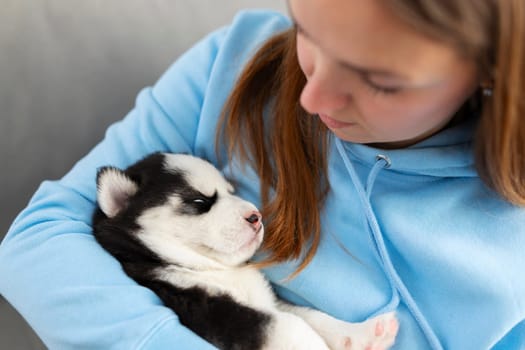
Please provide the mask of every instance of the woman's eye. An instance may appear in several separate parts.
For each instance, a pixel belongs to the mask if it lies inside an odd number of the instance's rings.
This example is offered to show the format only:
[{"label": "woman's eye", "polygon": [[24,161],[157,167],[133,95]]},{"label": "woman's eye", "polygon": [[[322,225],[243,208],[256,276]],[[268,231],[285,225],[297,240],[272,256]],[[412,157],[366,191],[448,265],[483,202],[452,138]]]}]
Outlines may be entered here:
[{"label": "woman's eye", "polygon": [[375,93],[388,94],[394,94],[400,91],[400,88],[383,87],[371,84],[369,84],[370,88],[374,90]]},{"label": "woman's eye", "polygon": [[403,89],[400,87],[390,87],[378,85],[373,82],[364,76],[360,77],[365,84],[373,93],[378,94],[380,94],[391,95],[399,92]]}]

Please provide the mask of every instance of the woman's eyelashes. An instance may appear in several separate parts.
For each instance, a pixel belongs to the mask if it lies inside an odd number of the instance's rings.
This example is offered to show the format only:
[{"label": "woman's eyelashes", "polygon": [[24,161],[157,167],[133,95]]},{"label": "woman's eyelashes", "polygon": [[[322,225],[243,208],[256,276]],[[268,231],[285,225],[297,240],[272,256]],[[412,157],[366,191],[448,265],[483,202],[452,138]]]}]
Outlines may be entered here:
[{"label": "woman's eyelashes", "polygon": [[370,91],[374,94],[392,95],[397,93],[401,91],[402,89],[401,87],[397,86],[382,86],[377,84],[372,81],[365,75],[361,75],[360,77],[362,81]]}]

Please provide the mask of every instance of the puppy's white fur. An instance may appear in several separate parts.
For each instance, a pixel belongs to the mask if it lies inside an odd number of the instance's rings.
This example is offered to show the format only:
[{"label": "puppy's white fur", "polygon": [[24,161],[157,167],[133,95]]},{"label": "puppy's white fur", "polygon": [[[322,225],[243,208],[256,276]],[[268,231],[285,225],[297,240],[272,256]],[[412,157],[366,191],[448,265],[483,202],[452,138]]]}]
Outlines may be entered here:
[{"label": "puppy's white fur", "polygon": [[[353,349],[386,349],[393,344],[397,331],[397,322],[393,314],[384,315],[359,324],[347,323],[315,310],[290,305],[276,299],[268,282],[258,270],[246,263],[254,254],[261,244],[264,231],[257,208],[252,204],[234,195],[232,186],[215,167],[199,158],[186,155],[164,154],[164,171],[183,174],[189,190],[203,194],[204,198],[185,196],[184,191],[169,193],[162,204],[146,208],[137,219],[140,229],[135,234],[142,243],[169,264],[155,270],[156,278],[182,288],[199,287],[211,295],[229,295],[238,303],[271,315],[271,321],[265,336],[264,349],[272,350],[287,349]],[[99,180],[99,206],[108,217],[114,217],[139,190],[139,186],[125,176],[123,172],[115,170],[101,174]],[[187,206],[198,205],[207,198],[216,198],[208,211],[198,215],[186,214]]]}]

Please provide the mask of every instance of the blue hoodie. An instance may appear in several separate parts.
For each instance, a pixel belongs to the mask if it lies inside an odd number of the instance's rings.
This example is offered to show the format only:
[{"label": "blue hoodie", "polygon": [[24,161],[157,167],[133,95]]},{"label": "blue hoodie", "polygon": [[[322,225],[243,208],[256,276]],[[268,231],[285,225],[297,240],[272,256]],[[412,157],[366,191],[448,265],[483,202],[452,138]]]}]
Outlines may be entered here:
[{"label": "blue hoodie", "polygon": [[[406,149],[385,151],[332,138],[329,160],[329,179],[332,187],[322,214],[322,240],[314,260],[294,280],[285,280],[299,262],[292,261],[264,270],[280,296],[295,303],[314,307],[347,321],[358,322],[380,313],[395,309],[400,319],[400,332],[394,349],[437,349],[480,350],[493,348],[510,350],[525,349],[525,211],[502,200],[481,182],[473,166],[471,142],[475,121],[468,121]],[[135,107],[126,118],[110,127],[104,140],[59,181],[45,181],[40,187],[25,210],[18,216],[0,247],[0,291],[21,313],[51,349],[214,349],[179,323],[177,316],[164,306],[152,292],[136,284],[125,275],[118,263],[97,244],[91,233],[90,220],[96,198],[95,174],[98,167],[109,164],[123,168],[154,151],[193,153],[217,163],[213,142],[219,113],[244,63],[268,37],[291,26],[288,17],[273,12],[242,12],[230,26],[212,33],[177,60],[155,85],[140,92]],[[260,206],[259,182],[254,172],[235,162],[222,170],[227,176],[234,177],[240,195]]]}]

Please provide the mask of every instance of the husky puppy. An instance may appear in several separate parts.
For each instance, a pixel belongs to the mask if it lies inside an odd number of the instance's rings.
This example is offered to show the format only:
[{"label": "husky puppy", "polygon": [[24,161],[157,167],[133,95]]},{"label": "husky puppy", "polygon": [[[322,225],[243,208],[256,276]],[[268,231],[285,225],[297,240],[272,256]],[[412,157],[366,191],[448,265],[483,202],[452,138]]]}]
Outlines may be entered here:
[{"label": "husky puppy", "polygon": [[181,323],[220,349],[234,350],[279,349],[315,350],[328,349],[388,349],[393,343],[397,332],[398,324],[393,314],[383,315],[359,324],[346,323],[318,311],[286,304],[275,297],[269,284],[260,272],[247,262],[261,245],[264,231],[261,214],[254,205],[234,195],[232,185],[224,179],[220,172],[207,161],[188,155],[154,153],[123,171],[113,167],[100,168],[97,175],[98,207],[93,217],[94,234],[98,242],[120,262],[125,272],[138,283],[154,291],[166,305],[178,315]]}]

